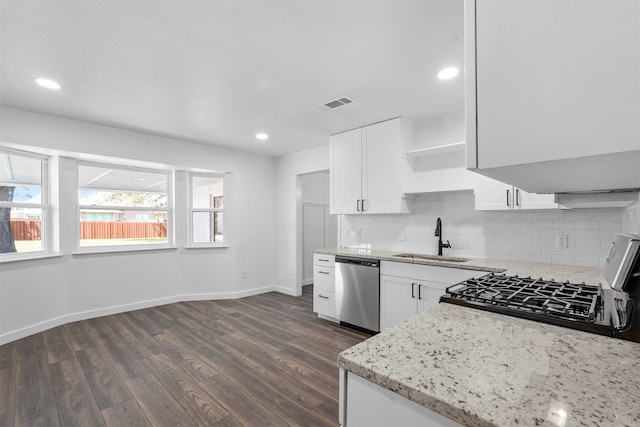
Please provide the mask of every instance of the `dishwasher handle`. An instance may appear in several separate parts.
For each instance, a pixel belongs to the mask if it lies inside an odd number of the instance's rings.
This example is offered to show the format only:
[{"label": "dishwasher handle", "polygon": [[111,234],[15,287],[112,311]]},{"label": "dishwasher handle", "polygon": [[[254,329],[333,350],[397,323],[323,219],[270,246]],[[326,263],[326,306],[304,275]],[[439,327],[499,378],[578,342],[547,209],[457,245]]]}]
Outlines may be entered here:
[{"label": "dishwasher handle", "polygon": [[375,259],[361,258],[342,256],[335,256],[335,262],[338,263],[357,265],[369,267],[380,267],[380,260]]}]

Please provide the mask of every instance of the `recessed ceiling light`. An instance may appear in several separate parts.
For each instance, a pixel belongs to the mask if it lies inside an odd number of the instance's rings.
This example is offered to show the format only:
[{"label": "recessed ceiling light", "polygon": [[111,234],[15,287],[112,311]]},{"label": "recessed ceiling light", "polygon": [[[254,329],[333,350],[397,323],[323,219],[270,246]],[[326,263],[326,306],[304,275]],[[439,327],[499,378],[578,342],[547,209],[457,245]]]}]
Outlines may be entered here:
[{"label": "recessed ceiling light", "polygon": [[438,73],[438,78],[443,79],[450,79],[458,75],[459,71],[458,69],[454,67],[449,67],[451,68],[446,68],[442,70]]},{"label": "recessed ceiling light", "polygon": [[257,139],[263,141],[268,139],[269,138],[267,134],[265,133],[257,133],[256,136]]},{"label": "recessed ceiling light", "polygon": [[60,84],[54,81],[47,79],[42,78],[38,78],[34,81],[39,85],[46,88],[56,90],[61,88]]}]

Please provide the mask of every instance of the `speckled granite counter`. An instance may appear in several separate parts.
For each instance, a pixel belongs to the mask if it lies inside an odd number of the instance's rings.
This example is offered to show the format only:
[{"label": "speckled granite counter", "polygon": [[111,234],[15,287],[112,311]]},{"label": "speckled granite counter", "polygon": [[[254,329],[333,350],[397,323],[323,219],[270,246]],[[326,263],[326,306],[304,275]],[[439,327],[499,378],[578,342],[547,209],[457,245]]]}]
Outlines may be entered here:
[{"label": "speckled granite counter", "polygon": [[427,265],[483,271],[504,273],[510,275],[530,276],[535,278],[554,279],[558,281],[584,282],[588,284],[594,284],[605,283],[605,279],[601,276],[600,269],[591,267],[574,266],[507,260],[485,259],[470,258],[467,262],[451,262],[436,260],[415,259],[398,257],[399,252],[362,249],[340,248],[313,249],[313,253],[336,255],[356,256],[364,258],[378,259],[388,261]]},{"label": "speckled granite counter", "polygon": [[464,307],[442,303],[437,306],[367,340],[341,353],[338,362],[341,367],[462,424],[470,426],[545,426],[554,427],[591,426],[640,426],[640,344]]},{"label": "speckled granite counter", "polygon": [[[464,425],[473,426],[544,426],[555,427],[590,426],[640,426],[640,344],[460,306],[442,303],[341,353],[338,362],[341,367]],[[356,256],[390,261],[494,272],[592,284],[606,283],[598,268],[488,259],[470,259],[464,262],[399,258],[396,252],[341,248],[315,250],[316,253]]]}]

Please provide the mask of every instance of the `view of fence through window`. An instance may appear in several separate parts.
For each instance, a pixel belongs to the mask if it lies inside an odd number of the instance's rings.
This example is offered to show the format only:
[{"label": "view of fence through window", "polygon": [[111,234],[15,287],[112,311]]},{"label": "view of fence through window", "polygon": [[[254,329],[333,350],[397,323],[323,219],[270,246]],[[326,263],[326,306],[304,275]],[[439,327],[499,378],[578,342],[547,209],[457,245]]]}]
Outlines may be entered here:
[{"label": "view of fence through window", "polygon": [[194,243],[222,243],[224,234],[223,230],[224,190],[224,178],[220,176],[204,175],[191,175],[192,241]]},{"label": "view of fence through window", "polygon": [[[78,162],[78,226],[80,247],[86,247],[169,243],[169,236],[171,232],[171,173],[166,171],[97,163]],[[45,250],[46,213],[49,207],[47,194],[48,157],[1,148],[0,153],[0,255]],[[195,173],[190,175],[191,244],[212,244],[224,242],[224,174],[213,174]]]},{"label": "view of fence through window", "polygon": [[43,193],[43,178],[47,163],[46,159],[6,150],[0,150],[0,254],[32,252],[44,250],[43,243],[44,222],[46,207],[46,192]]},{"label": "view of fence through window", "polygon": [[168,230],[169,200],[168,193],[170,178],[169,172],[101,165],[79,165],[78,172],[80,185],[79,192],[80,247],[168,243]]}]

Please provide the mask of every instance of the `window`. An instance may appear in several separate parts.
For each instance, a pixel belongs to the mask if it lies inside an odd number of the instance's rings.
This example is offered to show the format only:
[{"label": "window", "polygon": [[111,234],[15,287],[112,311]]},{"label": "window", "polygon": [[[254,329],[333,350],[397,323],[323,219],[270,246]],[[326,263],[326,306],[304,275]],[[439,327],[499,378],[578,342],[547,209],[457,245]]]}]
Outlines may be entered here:
[{"label": "window", "polygon": [[171,233],[171,208],[170,196],[171,182],[171,175],[168,171],[144,169],[102,164],[78,164],[79,188],[79,207],[80,247],[128,245],[168,244]]},{"label": "window", "polygon": [[191,244],[216,244],[224,242],[224,178],[222,175],[200,174],[190,174]]},{"label": "window", "polygon": [[8,254],[46,251],[45,239],[47,223],[48,197],[48,158],[43,156],[0,148],[0,256],[11,256]]}]

